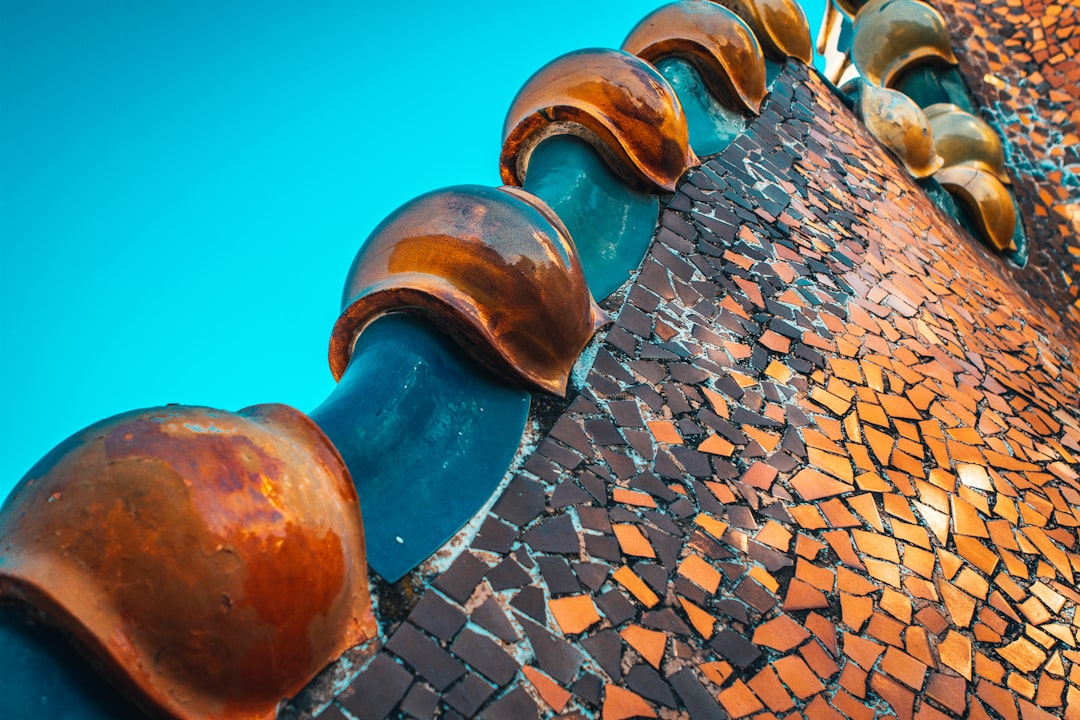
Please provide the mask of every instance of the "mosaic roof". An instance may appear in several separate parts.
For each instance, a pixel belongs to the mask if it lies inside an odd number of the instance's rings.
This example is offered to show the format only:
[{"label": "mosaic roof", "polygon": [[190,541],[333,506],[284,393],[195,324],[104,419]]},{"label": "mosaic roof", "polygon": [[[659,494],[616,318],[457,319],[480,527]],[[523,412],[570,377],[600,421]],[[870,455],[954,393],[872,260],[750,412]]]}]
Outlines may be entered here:
[{"label": "mosaic roof", "polygon": [[1040,241],[1026,270],[1013,273],[1039,300],[1048,314],[1061,316],[1061,323],[1074,334],[1080,320],[1080,246],[1080,134],[1080,93],[1076,92],[1080,84],[1080,10],[1076,3],[1017,2],[977,3],[962,0],[942,5],[954,38],[964,38],[954,46],[961,61],[959,68],[983,115],[1003,136],[1011,169],[1018,180],[1018,193],[1024,218]]},{"label": "mosaic roof", "polygon": [[[34,607],[88,651],[147,710],[167,717],[806,718],[807,720],[1080,719],[1080,280],[1077,6],[1022,3],[958,3],[940,8],[975,113],[969,126],[1000,134],[1005,164],[969,165],[932,145],[914,162],[940,108],[925,112],[899,90],[842,91],[789,52],[798,6],[778,0],[712,9],[707,32],[636,28],[630,36],[684,47],[675,56],[738,73],[723,53],[701,53],[701,37],[738,37],[738,51],[760,59],[768,92],[747,103],[745,86],[733,81],[720,152],[694,154],[699,135],[666,82],[684,72],[623,53],[592,51],[561,57],[530,80],[510,111],[504,181],[524,188],[456,189],[424,197],[387,219],[350,272],[331,357],[346,394],[371,314],[415,310],[467,349],[458,361],[502,385],[468,408],[510,408],[501,428],[518,445],[459,532],[420,566],[378,574],[385,561],[369,540],[365,555],[289,585],[305,603],[264,605],[254,584],[228,586],[229,609],[253,606],[259,622],[236,615],[234,645],[259,634],[258,653],[291,657],[288,679],[246,684],[242,700],[214,671],[185,673],[123,653],[56,587],[48,538],[76,522],[55,501],[86,490],[75,480],[136,457],[139,478],[156,473],[197,490],[209,475],[227,513],[193,507],[186,537],[204,542],[200,521],[230,529],[304,527],[309,558],[364,554],[360,440],[325,406],[310,414],[314,422],[282,405],[227,415],[203,409],[134,414],[99,423],[58,448],[27,475],[0,512],[0,596]],[[540,147],[563,134],[586,142],[604,159],[573,178],[610,173],[632,189],[602,207],[647,208],[659,199],[643,258],[598,306],[581,285],[587,240],[568,240],[581,222],[561,211]],[[1023,268],[986,238],[986,210],[1016,198],[1029,262]],[[197,453],[176,439],[195,426],[289,437],[288,446],[200,436]],[[296,544],[279,554],[262,545],[243,560],[252,573],[302,557]],[[302,501],[308,477],[339,495],[329,510]],[[971,198],[973,186],[955,179],[957,168],[1006,194]],[[542,322],[527,308],[555,292],[562,305]],[[281,668],[271,660],[227,670],[266,678]],[[676,26],[702,9],[696,4],[655,15]],[[236,486],[262,504],[232,506]],[[371,599],[355,580],[370,563]],[[276,701],[330,666],[280,708]]]},{"label": "mosaic roof", "polygon": [[960,235],[812,72],[792,62],[765,103],[760,119],[726,151],[691,171],[663,212],[657,238],[601,346],[587,383],[486,518],[470,548],[426,591],[375,661],[338,699],[328,716],[440,712],[508,718],[571,712],[613,718],[687,713],[692,717],[780,717],[797,710],[807,718],[942,717],[1061,717],[1067,706],[1080,710],[1080,688],[1068,680],[1077,653],[1075,630],[1080,433],[1074,353],[992,257]]}]

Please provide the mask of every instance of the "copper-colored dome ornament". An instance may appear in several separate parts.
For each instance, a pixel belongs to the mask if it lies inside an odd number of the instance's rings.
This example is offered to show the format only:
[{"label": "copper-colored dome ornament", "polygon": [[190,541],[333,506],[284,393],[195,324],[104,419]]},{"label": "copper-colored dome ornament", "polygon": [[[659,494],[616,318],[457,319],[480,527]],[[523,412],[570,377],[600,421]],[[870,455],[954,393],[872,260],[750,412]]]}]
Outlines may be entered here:
[{"label": "copper-colored dome ornament", "polygon": [[999,252],[1017,250],[1014,235],[1017,220],[1015,207],[1008,189],[991,173],[972,166],[959,165],[945,168],[934,175],[934,179],[964,204],[975,220],[986,241]]},{"label": "copper-colored dome ornament", "polygon": [[516,187],[459,186],[422,195],[397,210],[372,233],[353,262],[343,291],[342,312],[334,328],[330,346],[330,366],[336,380],[342,378],[357,338],[371,321],[390,311],[416,312],[433,320],[477,359],[506,378],[559,395],[565,394],[569,373],[580,352],[607,317],[590,295],[572,240],[562,223],[542,200]]},{"label": "copper-colored dome ornament", "polygon": [[943,166],[943,158],[936,152],[934,141],[927,118],[917,104],[905,95],[895,90],[878,88],[861,82],[858,110],[868,130],[880,143],[901,160],[912,177],[923,178],[931,176]]},{"label": "copper-colored dome ornament", "polygon": [[363,533],[356,492],[339,455],[322,432],[304,415],[284,405],[259,405],[234,413],[196,407],[174,406],[129,412],[97,423],[69,438],[45,457],[21,480],[0,511],[0,598],[25,603],[70,635],[83,652],[151,713],[169,718],[271,719],[279,702],[301,690],[317,673],[345,651],[378,635],[369,597]]},{"label": "copper-colored dome ornament", "polygon": [[937,149],[944,159],[944,166],[969,165],[993,174],[998,180],[1007,185],[1011,182],[1006,171],[1003,147],[999,136],[987,122],[950,103],[940,103],[929,106],[925,110]]},{"label": "copper-colored dome ornament", "polygon": [[813,49],[808,21],[799,3],[794,0],[710,0],[730,10],[744,20],[753,31],[767,54],[779,60],[793,57],[809,65],[813,59]]},{"label": "copper-colored dome ornament", "polygon": [[673,56],[685,59],[694,66],[715,98],[723,100],[735,109],[757,114],[767,93],[765,63],[761,48],[752,30],[736,14],[721,6],[684,0],[661,7],[647,16],[635,26],[623,43],[623,49],[655,64],[661,58]]},{"label": "copper-colored dome ornament", "polygon": [[920,64],[929,63],[954,66],[958,62],[951,48],[950,36],[944,17],[934,8],[918,0],[872,0],[858,11],[854,21],[854,33],[851,52],[853,61],[862,76],[870,83],[879,87],[892,87],[902,73]]},{"label": "copper-colored dome ornament", "polygon": [[527,81],[514,99],[505,121],[500,169],[503,182],[510,186],[524,183],[532,150],[545,138],[560,134],[578,135],[592,144],[614,171],[628,181],[649,189],[673,192],[677,182],[686,170],[700,163],[690,148],[685,116],[675,92],[655,68],[636,56],[621,51],[602,49],[588,49],[567,54],[547,64]]}]

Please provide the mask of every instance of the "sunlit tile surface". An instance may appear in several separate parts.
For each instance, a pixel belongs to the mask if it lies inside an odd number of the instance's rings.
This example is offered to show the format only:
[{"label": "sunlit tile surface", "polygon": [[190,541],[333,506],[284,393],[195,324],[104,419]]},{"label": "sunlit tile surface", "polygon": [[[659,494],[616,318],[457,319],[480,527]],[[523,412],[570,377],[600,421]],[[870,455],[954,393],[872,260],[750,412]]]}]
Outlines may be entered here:
[{"label": "sunlit tile surface", "polygon": [[[1006,270],[947,219],[818,79],[793,62],[775,84],[759,118],[723,153],[687,175],[661,216],[656,238],[597,354],[589,378],[484,522],[503,529],[498,542],[473,542],[391,632],[382,655],[337,702],[360,717],[394,714],[416,693],[438,694],[442,711],[465,714],[454,700],[481,688],[483,699],[472,711],[492,719],[574,713],[605,718],[665,716],[852,718],[1080,718],[1080,652],[1077,643],[1080,417],[1075,343],[1020,292]],[[493,609],[510,630],[491,630]],[[408,682],[391,683],[403,668]]]}]

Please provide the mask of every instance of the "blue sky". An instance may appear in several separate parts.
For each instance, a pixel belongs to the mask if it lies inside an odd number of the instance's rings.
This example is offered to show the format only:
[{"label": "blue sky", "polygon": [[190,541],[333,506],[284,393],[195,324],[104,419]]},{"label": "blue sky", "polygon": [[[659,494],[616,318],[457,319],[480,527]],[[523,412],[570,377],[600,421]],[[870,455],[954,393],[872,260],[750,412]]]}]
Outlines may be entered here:
[{"label": "blue sky", "polygon": [[[346,272],[359,245],[384,216],[412,197],[436,188],[465,183],[497,185],[502,120],[517,89],[536,69],[565,52],[587,47],[617,47],[633,25],[662,2],[626,0],[551,0],[541,4],[504,2],[368,4],[327,0],[316,3],[111,0],[0,0],[0,477],[1,498],[43,454],[70,434],[100,419],[127,410],[173,402],[237,409],[255,403],[284,402],[307,412],[320,403],[333,386],[325,355]],[[821,4],[803,3],[815,33]]]}]

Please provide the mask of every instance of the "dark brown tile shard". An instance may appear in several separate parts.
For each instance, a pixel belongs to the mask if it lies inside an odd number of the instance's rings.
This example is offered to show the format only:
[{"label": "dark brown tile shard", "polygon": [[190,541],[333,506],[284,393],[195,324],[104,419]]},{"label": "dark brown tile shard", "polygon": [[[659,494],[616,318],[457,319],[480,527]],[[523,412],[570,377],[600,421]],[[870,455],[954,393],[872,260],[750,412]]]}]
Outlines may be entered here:
[{"label": "dark brown tile shard", "polygon": [[620,546],[614,537],[608,536],[602,536],[588,535],[584,538],[586,552],[590,557],[615,563],[621,559],[622,553]]},{"label": "dark brown tile shard", "polygon": [[736,600],[730,599],[724,599],[716,602],[715,605],[717,611],[735,620],[744,624],[748,622],[748,616],[746,607],[741,603]]},{"label": "dark brown tile shard", "polygon": [[565,443],[585,456],[592,456],[592,447],[580,423],[565,415],[556,422],[551,431],[551,436]]},{"label": "dark brown tile shard", "polygon": [[535,481],[518,475],[510,482],[503,494],[493,507],[492,512],[496,515],[518,526],[524,526],[544,511],[545,503],[544,487]]},{"label": "dark brown tile shard", "polygon": [[542,670],[564,686],[569,684],[576,675],[583,661],[581,653],[562,638],[558,638],[539,625],[519,615],[519,621],[530,643],[540,668]]},{"label": "dark brown tile shard", "polygon": [[316,716],[322,720],[348,720],[347,716],[342,711],[338,703],[339,702],[333,702],[320,713]]},{"label": "dark brown tile shard", "polygon": [[677,564],[678,556],[683,546],[682,538],[672,536],[668,533],[646,525],[645,530],[655,552],[663,567],[673,569]]},{"label": "dark brown tile shard", "polygon": [[709,645],[725,658],[739,667],[744,668],[750,666],[761,654],[757,647],[743,636],[729,629],[724,629],[719,632]]},{"label": "dark brown tile shard", "polygon": [[559,508],[587,503],[591,502],[593,498],[580,487],[572,482],[561,482],[556,487],[551,496],[550,504],[552,508]]},{"label": "dark brown tile shard", "polygon": [[486,576],[493,590],[499,591],[515,587],[521,587],[531,581],[530,575],[516,562],[510,558],[506,558],[490,571]]},{"label": "dark brown tile shard", "polygon": [[581,582],[595,594],[603,585],[609,573],[609,569],[605,564],[597,563],[575,562],[573,568]]},{"label": "dark brown tile shard", "polygon": [[[445,651],[425,636],[414,626],[407,622],[402,624],[386,644],[386,648],[411,665],[419,674],[425,678],[439,691],[443,691],[452,683],[464,674],[465,668]],[[366,671],[360,677],[367,677]]]},{"label": "dark brown tile shard", "polygon": [[493,597],[489,597],[472,612],[470,617],[472,621],[490,632],[497,637],[508,642],[516,642],[519,638],[518,634],[508,619],[498,601]]},{"label": "dark brown tile shard", "polygon": [[691,720],[711,720],[722,716],[722,710],[711,693],[700,682],[691,669],[684,668],[667,679],[690,716]]},{"label": "dark brown tile shard", "polygon": [[648,665],[640,664],[630,669],[626,674],[623,681],[627,687],[641,696],[670,708],[676,707],[676,699],[669,686],[657,671]]},{"label": "dark brown tile shard", "polygon": [[465,623],[466,619],[465,614],[457,607],[449,603],[432,590],[428,590],[421,598],[409,616],[410,621],[442,640],[449,641]]},{"label": "dark brown tile shard", "polygon": [[514,596],[510,604],[516,609],[540,622],[546,622],[546,610],[543,590],[537,586],[530,585],[524,588]]},{"label": "dark brown tile shard", "polygon": [[584,422],[585,429],[587,433],[594,442],[599,445],[622,445],[626,442],[619,433],[617,428],[611,421],[604,419],[589,419]]},{"label": "dark brown tile shard", "polygon": [[380,653],[367,668],[339,698],[345,709],[363,720],[377,720],[388,716],[403,698],[414,679],[411,673],[386,653]]},{"label": "dark brown tile shard", "polygon": [[466,662],[499,686],[507,684],[518,672],[518,665],[515,659],[493,640],[470,629],[467,629],[460,633],[450,647],[452,653]]},{"label": "dark brown tile shard", "polygon": [[778,602],[775,596],[755,581],[751,579],[744,579],[735,589],[735,593],[738,598],[762,614],[768,613]]},{"label": "dark brown tile shard", "polygon": [[622,677],[621,670],[623,641],[613,629],[607,629],[585,638],[580,642],[585,649],[607,674],[612,682],[619,683]]},{"label": "dark brown tile shard", "polygon": [[517,529],[489,515],[480,528],[477,535],[472,544],[473,549],[485,550],[503,555],[508,553],[517,535]]},{"label": "dark brown tile shard", "polygon": [[636,607],[617,589],[610,589],[596,598],[596,603],[604,615],[609,619],[613,626],[619,626],[631,618],[636,614]]},{"label": "dark brown tile shard", "polygon": [[537,705],[522,687],[517,687],[493,703],[478,716],[482,720],[535,720],[539,717]]},{"label": "dark brown tile shard", "polygon": [[558,515],[542,522],[525,533],[522,539],[534,550],[539,552],[577,555],[579,551],[578,536],[569,515]]},{"label": "dark brown tile shard", "polygon": [[445,702],[466,717],[473,717],[476,712],[493,693],[495,689],[477,675],[470,673],[460,682],[455,685],[445,697]]},{"label": "dark brown tile shard", "polygon": [[[541,442],[536,450],[546,458],[557,464],[564,469],[572,471],[580,465],[584,460],[583,454],[564,446],[550,438]],[[589,453],[591,457],[591,450]]]},{"label": "dark brown tile shard", "polygon": [[669,633],[674,633],[687,636],[692,634],[690,628],[678,617],[673,609],[669,608],[661,608],[663,609],[651,611],[644,613],[641,622],[643,626]]},{"label": "dark brown tile shard", "polygon": [[557,483],[561,475],[565,470],[559,465],[538,452],[535,452],[529,456],[524,465],[523,469],[536,476],[549,485]]},{"label": "dark brown tile shard", "polygon": [[583,471],[578,478],[578,481],[582,487],[600,503],[606,505],[608,494],[606,482],[591,471]]},{"label": "dark brown tile shard", "polygon": [[414,684],[401,704],[401,711],[408,716],[419,719],[433,718],[437,710],[440,698],[427,683],[418,683]]},{"label": "dark brown tile shard", "polygon": [[571,688],[571,691],[589,705],[595,708],[600,707],[602,700],[602,692],[604,684],[602,678],[590,673],[583,673],[582,677],[577,680]]},{"label": "dark brown tile shard", "polygon": [[662,566],[652,562],[642,561],[637,563],[633,566],[634,572],[642,578],[650,587],[655,592],[661,597],[665,594],[669,579],[669,570]]},{"label": "dark brown tile shard", "polygon": [[581,587],[576,577],[565,559],[554,556],[543,556],[536,559],[549,592],[553,595],[581,593]]},{"label": "dark brown tile shard", "polygon": [[488,571],[488,566],[470,552],[466,551],[454,561],[450,568],[437,578],[434,585],[459,603],[464,604],[471,595],[476,586]]},{"label": "dark brown tile shard", "polygon": [[577,509],[577,513],[579,521],[583,529],[590,530],[610,535],[612,533],[612,529],[607,512],[604,508],[590,507],[582,507]]},{"label": "dark brown tile shard", "polygon": [[676,494],[654,474],[648,470],[632,478],[628,484],[631,488],[645,492],[664,501],[671,501],[676,499]]}]

